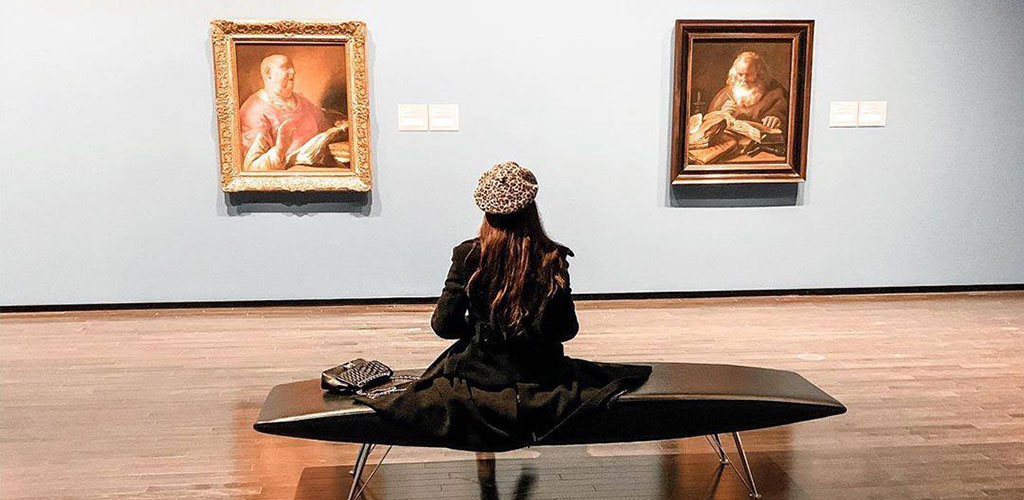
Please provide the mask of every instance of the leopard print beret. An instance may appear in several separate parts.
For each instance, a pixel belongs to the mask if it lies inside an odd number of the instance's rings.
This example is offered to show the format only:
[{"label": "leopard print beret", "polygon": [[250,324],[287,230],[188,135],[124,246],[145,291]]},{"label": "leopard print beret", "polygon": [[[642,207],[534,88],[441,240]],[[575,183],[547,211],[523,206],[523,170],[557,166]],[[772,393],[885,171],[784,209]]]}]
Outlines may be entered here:
[{"label": "leopard print beret", "polygon": [[488,214],[509,214],[517,211],[525,207],[535,199],[538,189],[537,179],[531,171],[513,162],[507,162],[495,165],[483,173],[474,192],[474,201],[479,208]]}]

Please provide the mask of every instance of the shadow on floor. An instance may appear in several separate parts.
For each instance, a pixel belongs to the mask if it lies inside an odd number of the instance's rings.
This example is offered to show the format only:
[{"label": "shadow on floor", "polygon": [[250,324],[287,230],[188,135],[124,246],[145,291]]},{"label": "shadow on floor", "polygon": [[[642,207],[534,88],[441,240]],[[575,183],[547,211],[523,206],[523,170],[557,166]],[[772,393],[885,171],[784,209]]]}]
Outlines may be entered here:
[{"label": "shadow on floor", "polygon": [[[409,499],[520,500],[548,498],[592,500],[629,498],[659,500],[703,499],[748,499],[747,491],[737,475],[727,466],[721,466],[713,454],[682,454],[598,457],[588,456],[583,447],[574,447],[585,452],[547,454],[548,449],[541,448],[541,458],[535,459],[497,459],[479,458],[475,461],[383,464],[362,495],[364,500],[381,500],[391,498]],[[350,465],[339,466],[309,467],[303,470],[294,500],[346,499],[351,485]],[[758,488],[766,499],[809,499],[797,490],[781,468],[764,453],[749,453],[749,459],[758,483]],[[372,464],[368,464],[364,477],[372,470]]]}]

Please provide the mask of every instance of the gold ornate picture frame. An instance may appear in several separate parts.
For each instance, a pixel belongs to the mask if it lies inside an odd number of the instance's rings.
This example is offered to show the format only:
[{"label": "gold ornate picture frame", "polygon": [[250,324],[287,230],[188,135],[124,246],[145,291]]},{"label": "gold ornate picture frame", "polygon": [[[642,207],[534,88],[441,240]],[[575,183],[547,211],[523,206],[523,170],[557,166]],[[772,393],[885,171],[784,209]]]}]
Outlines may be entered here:
[{"label": "gold ornate picture frame", "polygon": [[365,48],[366,25],[358,21],[336,23],[289,21],[262,22],[215,20],[211,24],[222,190],[226,192],[261,191],[369,191],[373,185],[370,142],[370,117]]}]

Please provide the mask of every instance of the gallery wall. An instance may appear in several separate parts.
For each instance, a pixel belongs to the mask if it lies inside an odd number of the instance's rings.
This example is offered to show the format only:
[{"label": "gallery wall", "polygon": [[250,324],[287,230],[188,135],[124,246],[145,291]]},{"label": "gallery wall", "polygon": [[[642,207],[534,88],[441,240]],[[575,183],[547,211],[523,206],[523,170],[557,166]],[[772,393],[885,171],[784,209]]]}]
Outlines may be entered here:
[{"label": "gallery wall", "polygon": [[[575,292],[688,291],[1024,283],[1024,95],[1020,80],[1024,57],[1024,2],[791,1],[497,2],[196,0],[192,1],[4,2],[0,16],[3,107],[0,114],[0,299],[2,305],[432,296],[439,292],[454,244],[473,235],[481,217],[470,196],[479,172],[498,161],[514,160],[534,170],[540,179],[539,205],[550,233],[577,252],[571,268]],[[364,20],[368,25],[375,184],[371,196],[226,196],[220,191],[209,24],[210,19]],[[677,19],[815,19],[815,30],[808,177],[805,185],[670,189],[668,182],[673,21]],[[461,132],[397,133],[396,108],[398,103],[459,103]],[[888,100],[888,127],[878,129],[829,129],[827,108],[833,100]]]}]

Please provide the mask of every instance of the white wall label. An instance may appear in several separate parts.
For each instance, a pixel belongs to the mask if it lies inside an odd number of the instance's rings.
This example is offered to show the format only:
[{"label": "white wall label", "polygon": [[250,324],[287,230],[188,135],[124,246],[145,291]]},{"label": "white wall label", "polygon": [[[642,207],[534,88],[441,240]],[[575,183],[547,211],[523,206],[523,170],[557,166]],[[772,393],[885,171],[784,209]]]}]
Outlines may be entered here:
[{"label": "white wall label", "polygon": [[858,125],[862,127],[883,127],[886,125],[887,105],[887,101],[859,101],[859,112]]},{"label": "white wall label", "polygon": [[425,104],[398,104],[398,131],[424,131],[428,130],[428,106]]},{"label": "white wall label", "polygon": [[834,101],[830,103],[829,127],[856,127],[858,124],[858,101]]},{"label": "white wall label", "polygon": [[429,127],[431,131],[459,131],[459,110],[457,104],[429,104]]}]

